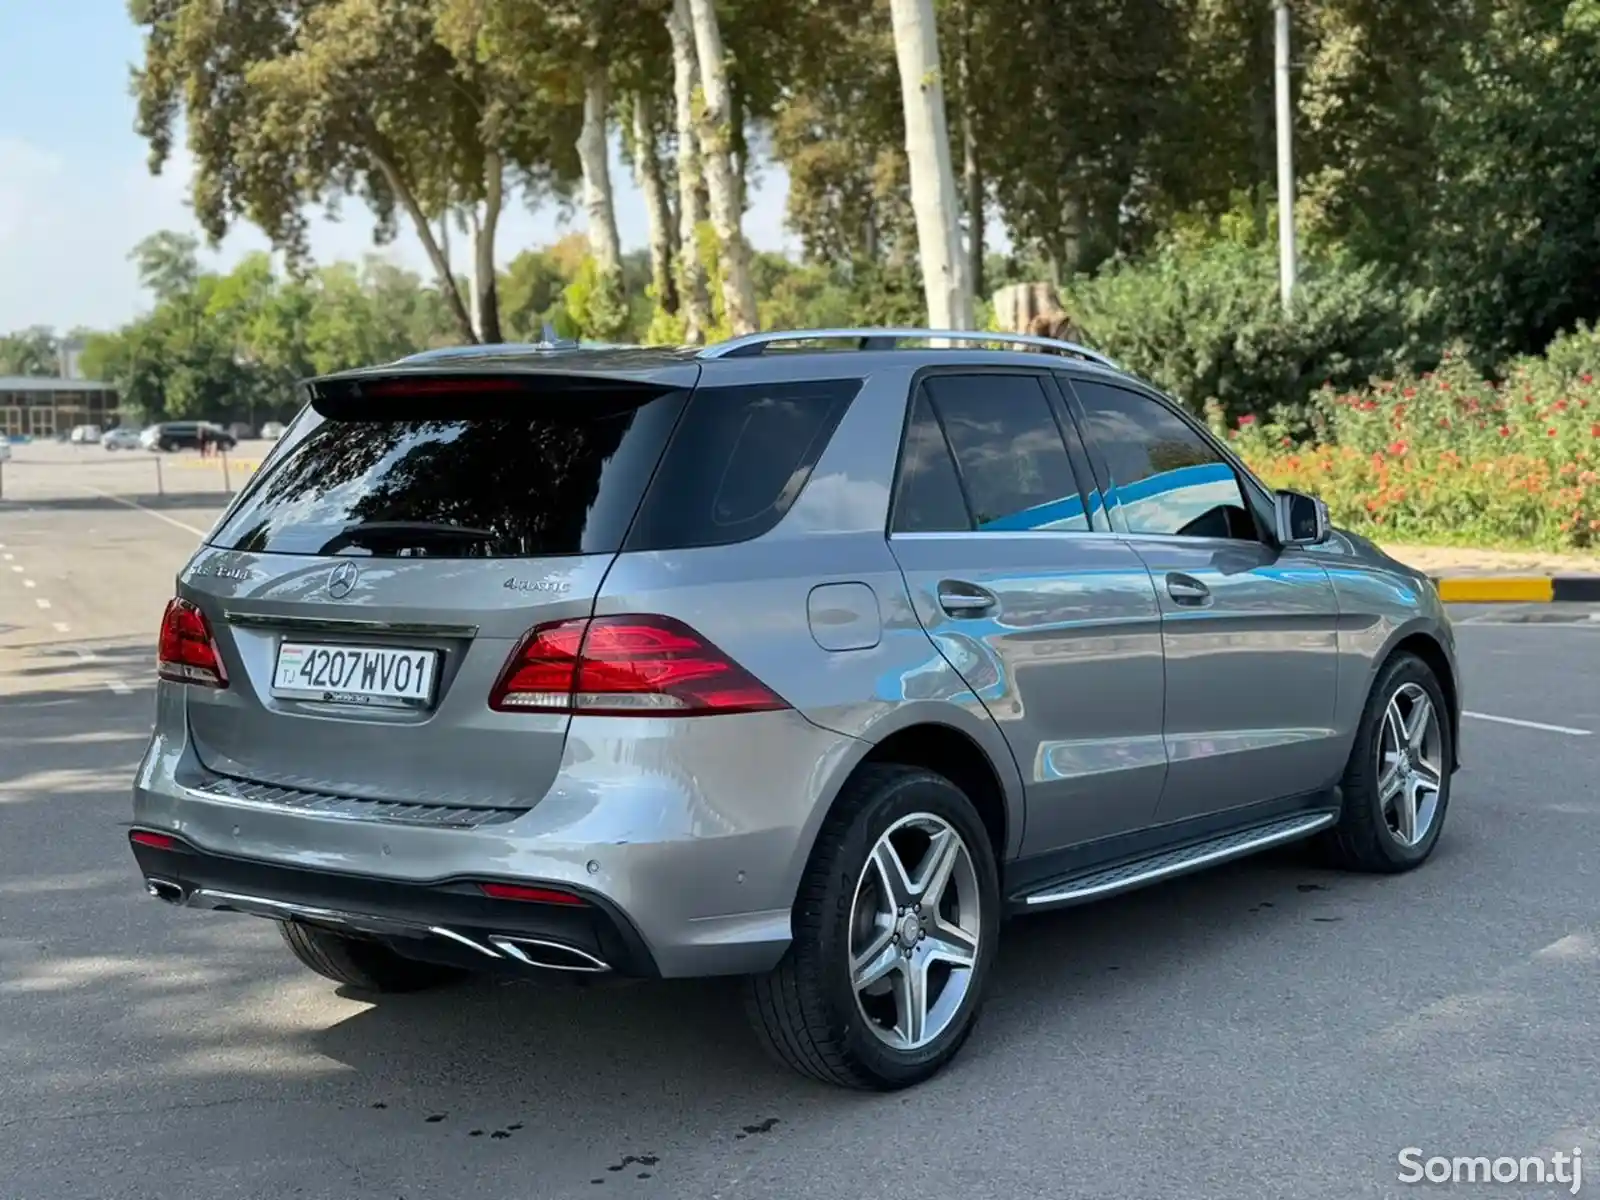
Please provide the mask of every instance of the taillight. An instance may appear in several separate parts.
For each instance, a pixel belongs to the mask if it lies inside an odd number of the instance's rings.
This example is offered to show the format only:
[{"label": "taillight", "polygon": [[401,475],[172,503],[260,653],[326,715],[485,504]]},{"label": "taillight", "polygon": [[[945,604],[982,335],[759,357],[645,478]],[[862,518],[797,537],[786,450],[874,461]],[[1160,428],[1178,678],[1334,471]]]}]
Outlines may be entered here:
[{"label": "taillight", "polygon": [[178,848],[177,839],[169,835],[145,830],[132,830],[128,836],[131,843],[162,851],[170,851]]},{"label": "taillight", "polygon": [[628,615],[572,620],[535,627],[512,654],[490,697],[490,707],[498,711],[561,711],[588,715],[689,716],[770,711],[786,708],[786,703],[747,671],[683,623],[669,617]]},{"label": "taillight", "polygon": [[176,598],[168,602],[161,624],[158,653],[158,673],[161,678],[173,681],[221,688],[227,686],[227,677],[208,622],[203,612],[190,601]]}]

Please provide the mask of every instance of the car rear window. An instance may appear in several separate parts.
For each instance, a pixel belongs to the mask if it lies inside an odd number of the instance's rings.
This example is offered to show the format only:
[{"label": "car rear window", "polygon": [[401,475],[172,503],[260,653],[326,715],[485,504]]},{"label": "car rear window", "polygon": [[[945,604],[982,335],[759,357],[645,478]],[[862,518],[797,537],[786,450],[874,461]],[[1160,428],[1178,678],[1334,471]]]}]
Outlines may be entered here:
[{"label": "car rear window", "polygon": [[863,382],[860,378],[698,388],[694,394],[651,486],[625,548],[640,551],[726,545],[757,537],[771,530],[793,506]]},{"label": "car rear window", "polygon": [[278,451],[213,535],[210,544],[227,549],[273,554],[465,558],[545,557],[614,552],[620,547],[684,404],[685,391],[606,395],[590,384],[574,395],[553,386],[549,395],[465,396],[453,393],[396,407],[382,401],[333,407]]}]

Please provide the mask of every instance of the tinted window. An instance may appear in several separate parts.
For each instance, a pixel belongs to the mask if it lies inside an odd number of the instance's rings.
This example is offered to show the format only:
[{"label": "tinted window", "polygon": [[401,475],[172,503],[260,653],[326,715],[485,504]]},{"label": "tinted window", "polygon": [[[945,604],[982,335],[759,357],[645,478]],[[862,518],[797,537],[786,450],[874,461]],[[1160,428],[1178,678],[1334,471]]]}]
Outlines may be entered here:
[{"label": "tinted window", "polygon": [[793,506],[862,382],[858,379],[701,388],[696,391],[661,464],[626,547],[632,551],[722,545],[751,539],[770,531]]},{"label": "tinted window", "polygon": [[214,545],[261,553],[448,557],[530,557],[611,552],[619,547],[684,401],[682,392],[647,398],[562,393],[553,386],[548,395],[449,396],[407,404],[403,415],[387,404],[373,420],[363,410],[331,410],[328,418],[309,420],[269,469],[261,473],[211,539]]},{"label": "tinted window", "polygon": [[906,436],[895,500],[893,529],[899,533],[971,531],[972,523],[946,439],[924,390],[919,388]]},{"label": "tinted window", "polygon": [[925,385],[950,444],[979,531],[1047,530],[1052,531],[1088,531],[1084,500],[1070,464],[1067,450],[1041,381],[1033,376],[996,374],[964,376],[942,375],[929,378]]},{"label": "tinted window", "polygon": [[1231,464],[1193,428],[1159,402],[1128,390],[1089,381],[1073,380],[1073,386],[1085,413],[1085,434],[1104,456],[1110,477],[1112,504],[1120,507],[1130,533],[1252,539],[1258,535]]}]

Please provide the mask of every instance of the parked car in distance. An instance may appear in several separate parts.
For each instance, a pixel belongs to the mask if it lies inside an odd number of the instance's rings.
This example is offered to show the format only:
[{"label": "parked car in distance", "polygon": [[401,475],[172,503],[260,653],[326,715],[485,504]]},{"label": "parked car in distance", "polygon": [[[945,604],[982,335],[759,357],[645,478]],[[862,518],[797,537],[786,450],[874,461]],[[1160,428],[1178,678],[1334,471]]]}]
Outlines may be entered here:
[{"label": "parked car in distance", "polygon": [[227,427],[227,431],[236,443],[240,441],[249,440],[255,437],[255,432],[251,425],[243,422],[232,422]]},{"label": "parked car in distance", "polygon": [[211,447],[231,451],[237,444],[237,439],[227,431],[213,423],[198,421],[168,421],[149,427],[140,434],[141,444],[147,449],[167,452],[185,449],[199,449],[201,429],[205,430]]},{"label": "parked car in distance", "polygon": [[73,444],[93,444],[100,441],[102,434],[100,427],[96,425],[80,425],[72,428],[69,435],[69,441]]},{"label": "parked car in distance", "polygon": [[284,434],[284,427],[281,422],[271,421],[262,425],[259,436],[264,440],[275,442]]},{"label": "parked car in distance", "polygon": [[139,433],[130,428],[119,426],[105,432],[100,439],[102,447],[108,451],[123,449],[138,449],[141,444]]},{"label": "parked car in distance", "polygon": [[[365,993],[418,990],[478,971],[537,978],[743,976],[752,1025],[770,1053],[799,1072],[842,1086],[889,1090],[927,1080],[960,1051],[993,975],[1002,919],[1080,904],[1302,840],[1338,867],[1381,875],[1416,869],[1433,854],[1448,810],[1463,700],[1451,623],[1431,581],[1330,521],[1315,497],[1269,489],[1192,414],[1092,349],[1035,337],[865,329],[757,334],[695,351],[480,347],[328,376],[307,384],[307,405],[180,574],[160,625],[156,723],[134,782],[130,845],[151,895],[171,904],[269,917],[306,968]],[[1398,892],[1363,906],[1375,919],[1405,900]]]}]

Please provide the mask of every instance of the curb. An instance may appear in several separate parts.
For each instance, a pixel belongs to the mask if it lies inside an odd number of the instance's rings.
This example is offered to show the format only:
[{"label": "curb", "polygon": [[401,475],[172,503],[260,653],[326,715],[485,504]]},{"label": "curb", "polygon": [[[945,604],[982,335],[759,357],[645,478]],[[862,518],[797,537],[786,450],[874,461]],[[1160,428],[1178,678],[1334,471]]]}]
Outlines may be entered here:
[{"label": "curb", "polygon": [[1600,574],[1589,575],[1517,577],[1503,576],[1433,576],[1441,600],[1449,603],[1600,603]]}]

